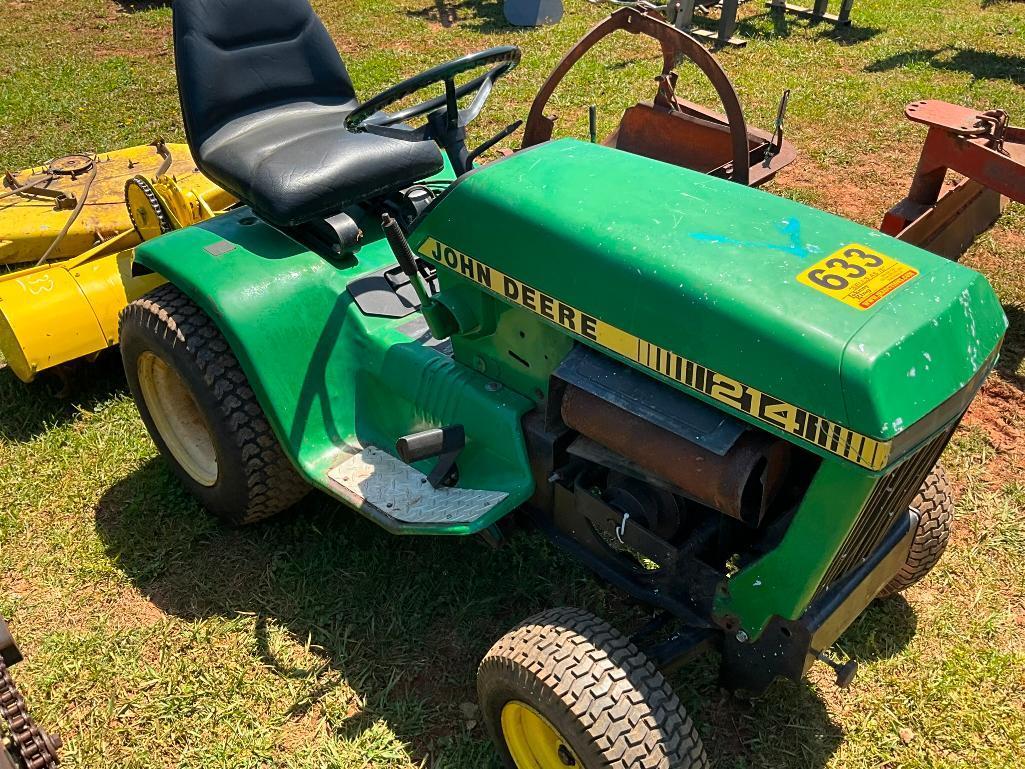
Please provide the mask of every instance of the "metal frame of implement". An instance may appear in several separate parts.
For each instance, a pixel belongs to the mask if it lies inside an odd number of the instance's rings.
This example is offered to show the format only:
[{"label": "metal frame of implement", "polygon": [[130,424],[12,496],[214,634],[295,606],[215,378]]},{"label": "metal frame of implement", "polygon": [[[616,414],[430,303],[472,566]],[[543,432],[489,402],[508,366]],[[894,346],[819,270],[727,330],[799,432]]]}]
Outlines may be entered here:
[{"label": "metal frame of implement", "polygon": [[[993,225],[1002,212],[1002,196],[1025,203],[1025,128],[1010,126],[1007,113],[1001,110],[980,111],[940,101],[928,100],[911,103],[904,111],[909,120],[926,125],[929,130],[908,196],[886,214],[880,228],[885,233],[952,259],[958,259],[980,234]],[[965,177],[945,189],[948,170]]]}]

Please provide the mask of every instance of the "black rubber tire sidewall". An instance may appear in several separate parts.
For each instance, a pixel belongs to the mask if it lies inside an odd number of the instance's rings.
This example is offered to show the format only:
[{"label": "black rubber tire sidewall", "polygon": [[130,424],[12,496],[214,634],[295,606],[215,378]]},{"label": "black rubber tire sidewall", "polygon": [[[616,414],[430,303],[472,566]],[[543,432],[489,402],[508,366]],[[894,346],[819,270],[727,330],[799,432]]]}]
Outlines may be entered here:
[{"label": "black rubber tire sidewall", "polygon": [[[184,345],[173,325],[173,313],[157,313],[139,308],[150,300],[159,305],[175,292],[197,312],[201,312],[173,287],[165,285],[129,306],[122,314],[120,346],[128,383],[148,432],[177,477],[205,508],[232,525],[242,525],[266,518],[293,504],[309,490],[290,466],[278,468],[278,474],[289,476],[280,504],[262,504],[254,510],[253,478],[247,472],[247,463],[251,458],[238,432],[246,427],[229,418],[214,389],[221,391],[221,400],[237,395],[238,385],[223,387],[223,371],[220,386],[213,372],[204,374],[197,362],[195,345],[186,337]],[[141,390],[138,371],[138,360],[147,351],[164,361],[181,377],[190,391],[211,433],[217,460],[217,479],[211,487],[197,482],[174,457],[156,426]],[[283,466],[287,462],[258,405],[253,403],[246,417],[260,437],[262,451],[276,455],[273,460]],[[230,372],[249,390],[236,360],[225,343],[225,351],[218,354],[229,356],[227,369],[233,365],[238,371]]]},{"label": "black rubber tire sidewall", "polygon": [[[610,639],[618,648],[607,656],[601,646],[587,652],[589,659],[602,656],[615,660],[617,669],[625,670],[631,694],[643,696],[645,705],[653,708],[628,732],[631,739],[620,738],[608,751],[599,746],[596,733],[591,733],[554,689],[532,671],[506,660],[496,660],[495,653],[502,641],[496,644],[482,662],[478,675],[478,694],[484,722],[505,766],[516,769],[501,727],[502,710],[509,701],[519,701],[532,707],[556,729],[581,762],[577,769],[702,769],[708,766],[703,747],[690,719],[662,676],[645,656],[612,627],[581,610],[554,609],[535,616],[505,636],[503,641],[530,623],[569,612],[571,621],[576,617],[599,627],[597,639]],[[670,739],[659,745],[638,763],[636,756],[628,762],[616,760],[610,755],[621,749],[634,750],[647,733],[648,737],[662,729],[668,730]],[[624,697],[607,711],[610,718],[620,718],[637,709]],[[623,689],[623,679],[610,687]],[[610,721],[608,731],[614,727]]]},{"label": "black rubber tire sidewall", "polygon": [[880,593],[880,597],[886,597],[902,591],[916,584],[927,576],[937,564],[946,550],[951,532],[954,514],[953,494],[943,466],[937,463],[926,478],[910,506],[919,512],[920,518],[906,562],[899,571]]}]

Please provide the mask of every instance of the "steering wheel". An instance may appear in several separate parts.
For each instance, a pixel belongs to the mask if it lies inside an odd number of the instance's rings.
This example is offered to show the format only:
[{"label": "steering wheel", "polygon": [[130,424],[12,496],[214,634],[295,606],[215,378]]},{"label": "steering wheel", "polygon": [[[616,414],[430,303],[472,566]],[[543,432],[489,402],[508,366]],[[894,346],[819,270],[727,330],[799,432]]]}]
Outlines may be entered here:
[{"label": "steering wheel", "polygon": [[[495,81],[512,71],[520,62],[521,52],[517,46],[500,46],[451,60],[400,82],[361,104],[345,118],[345,127],[352,132],[370,132],[413,141],[433,139],[447,151],[458,174],[466,171],[465,129],[481,112],[492,91]],[[445,84],[445,94],[390,114],[384,114],[383,110],[405,98],[441,81]],[[489,66],[490,70],[459,86],[454,83],[459,74]],[[407,121],[427,114],[427,123],[419,128],[401,125]],[[462,110],[458,105],[458,99],[475,92],[472,102]]]}]

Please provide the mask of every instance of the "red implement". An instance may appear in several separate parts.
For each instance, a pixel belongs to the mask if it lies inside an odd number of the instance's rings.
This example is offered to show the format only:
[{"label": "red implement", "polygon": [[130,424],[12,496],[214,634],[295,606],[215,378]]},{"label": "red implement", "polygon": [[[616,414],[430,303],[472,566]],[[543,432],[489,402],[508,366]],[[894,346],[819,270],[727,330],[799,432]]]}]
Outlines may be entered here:
[{"label": "red implement", "polygon": [[[928,100],[911,103],[904,112],[909,119],[930,127],[909,195],[886,214],[880,229],[884,232],[951,258],[958,258],[977,236],[995,222],[1001,211],[1001,195],[1025,203],[1025,129],[1009,125],[1007,113],[1001,110],[983,112],[939,101]],[[948,170],[966,177],[944,192],[944,184]]]},{"label": "red implement", "polygon": [[[763,184],[796,158],[796,150],[783,136],[787,95],[781,104],[773,133],[748,126],[737,93],[722,66],[696,39],[667,23],[654,10],[623,6],[590,30],[563,58],[541,88],[532,104],[524,130],[523,149],[552,139],[557,117],[545,113],[549,100],[572,67],[599,42],[617,32],[646,36],[658,42],[662,50],[663,69],[656,79],[657,91],[654,100],[640,102],[628,108],[613,133],[602,141],[604,145],[752,186]],[[677,97],[675,90],[677,79],[676,67],[689,60],[700,69],[715,90],[725,115]]]}]

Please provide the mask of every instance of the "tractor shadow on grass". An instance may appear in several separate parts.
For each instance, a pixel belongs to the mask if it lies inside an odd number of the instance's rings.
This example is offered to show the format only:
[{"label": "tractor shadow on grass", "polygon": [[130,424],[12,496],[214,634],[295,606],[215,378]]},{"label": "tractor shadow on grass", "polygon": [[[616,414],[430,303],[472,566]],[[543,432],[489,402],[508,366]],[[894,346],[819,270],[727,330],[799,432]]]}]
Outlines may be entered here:
[{"label": "tractor shadow on grass", "polygon": [[[338,738],[356,741],[383,723],[404,743],[412,763],[455,769],[497,769],[497,760],[474,710],[476,665],[494,640],[531,613],[556,605],[581,605],[631,632],[643,618],[622,597],[598,584],[539,535],[517,532],[499,552],[474,539],[395,537],[316,492],[283,517],[243,529],[228,529],[211,520],[186,494],[160,459],[152,459],[108,490],[95,509],[96,528],[109,555],[142,594],[164,612],[192,623],[211,618],[250,621],[255,649],[253,670],[270,670],[286,688],[300,692],[283,715],[297,721],[314,708]],[[762,697],[749,703],[719,691],[714,656],[688,663],[672,680],[720,766],[824,767],[837,749],[843,737],[811,684],[777,683]],[[840,643],[845,652],[862,659],[898,653],[914,632],[914,616],[907,604],[899,599],[874,606]],[[319,662],[307,670],[281,657],[282,637],[297,645],[309,643]]]},{"label": "tractor shadow on grass", "polygon": [[12,371],[6,368],[0,370],[0,440],[19,443],[27,442],[58,426],[71,422],[85,412],[93,411],[98,405],[127,390],[120,357],[116,351],[105,351],[93,364],[82,363],[65,367],[58,373],[45,371],[34,381],[27,384],[17,379]]},{"label": "tractor shadow on grass", "polygon": [[[766,9],[766,10],[739,20],[735,35],[748,40],[767,40],[788,38],[797,30],[807,29],[815,32],[815,37],[832,41],[842,46],[856,45],[873,39],[883,31],[881,28],[862,26],[855,24],[844,27],[825,21],[815,21]],[[714,29],[706,23],[707,28]]]}]

